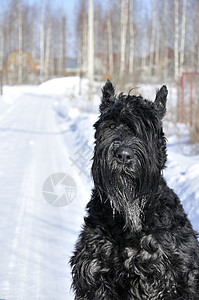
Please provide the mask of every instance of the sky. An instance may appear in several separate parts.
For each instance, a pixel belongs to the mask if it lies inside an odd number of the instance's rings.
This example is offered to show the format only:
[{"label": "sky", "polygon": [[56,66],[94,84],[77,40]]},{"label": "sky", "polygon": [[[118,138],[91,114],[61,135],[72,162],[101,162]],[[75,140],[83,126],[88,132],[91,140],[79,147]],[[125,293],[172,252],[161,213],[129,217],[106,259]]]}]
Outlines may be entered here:
[{"label": "sky", "polygon": [[54,7],[61,8],[66,11],[68,17],[70,18],[75,12],[75,6],[77,5],[78,1],[76,0],[55,0],[52,2]]},{"label": "sky", "polygon": [[[53,6],[57,8],[63,8],[65,10],[70,13],[73,13],[73,10],[77,2],[79,1],[75,0],[55,0],[53,1],[51,0]],[[29,0],[28,2],[31,4],[33,4],[37,2],[38,3],[42,1],[36,0]],[[49,2],[50,1],[44,0],[45,1]]]},{"label": "sky", "polygon": [[[79,0],[49,0],[43,0],[47,3],[51,2],[51,7],[55,9],[60,9],[60,8],[65,12],[67,17],[70,18],[75,14],[75,8],[77,7],[78,1]],[[30,3],[28,4],[33,4],[34,6],[34,3],[41,3],[41,0],[27,0],[25,1]]]}]

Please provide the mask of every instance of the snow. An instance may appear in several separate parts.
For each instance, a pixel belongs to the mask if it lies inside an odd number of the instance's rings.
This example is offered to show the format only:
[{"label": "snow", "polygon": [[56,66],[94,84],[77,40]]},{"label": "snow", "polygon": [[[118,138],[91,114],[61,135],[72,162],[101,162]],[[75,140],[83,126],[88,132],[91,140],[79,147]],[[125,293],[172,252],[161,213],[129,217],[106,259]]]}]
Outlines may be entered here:
[{"label": "snow", "polygon": [[[70,290],[71,280],[70,268],[68,262],[73,250],[75,242],[82,225],[85,212],[85,207],[90,198],[91,189],[93,184],[90,175],[91,160],[93,153],[94,132],[93,124],[97,119],[102,83],[95,83],[95,95],[91,105],[87,100],[87,80],[75,77],[57,78],[46,82],[38,86],[4,86],[4,94],[0,99],[0,184],[1,196],[0,207],[1,211],[0,234],[1,255],[0,260],[0,299],[13,300],[25,299],[43,300],[64,299],[71,300],[75,298]],[[174,131],[172,123],[165,121],[165,127],[168,134],[168,162],[164,174],[170,187],[174,189],[181,199],[184,207],[190,218],[195,229],[199,231],[199,185],[198,181],[199,173],[199,155],[193,154],[193,148],[190,144],[186,127],[180,123]],[[42,192],[44,183],[50,175],[61,173],[69,175],[76,183],[76,197],[70,204],[63,207],[56,207],[50,204],[45,200]],[[152,100],[156,87],[145,86],[149,96],[143,95]],[[175,98],[176,93],[172,87],[171,97]],[[174,105],[176,99],[171,99],[170,108]],[[61,190],[57,188],[56,193],[63,193],[63,185]],[[141,90],[145,90],[144,85]]]}]

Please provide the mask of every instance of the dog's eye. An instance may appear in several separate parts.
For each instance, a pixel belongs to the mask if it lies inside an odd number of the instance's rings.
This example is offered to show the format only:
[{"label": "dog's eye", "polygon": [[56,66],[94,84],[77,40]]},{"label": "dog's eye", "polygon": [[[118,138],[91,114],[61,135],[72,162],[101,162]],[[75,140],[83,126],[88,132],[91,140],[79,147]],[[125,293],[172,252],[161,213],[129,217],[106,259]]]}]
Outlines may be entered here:
[{"label": "dog's eye", "polygon": [[113,123],[112,124],[111,123],[109,127],[111,128],[109,129],[113,129],[117,126]]}]

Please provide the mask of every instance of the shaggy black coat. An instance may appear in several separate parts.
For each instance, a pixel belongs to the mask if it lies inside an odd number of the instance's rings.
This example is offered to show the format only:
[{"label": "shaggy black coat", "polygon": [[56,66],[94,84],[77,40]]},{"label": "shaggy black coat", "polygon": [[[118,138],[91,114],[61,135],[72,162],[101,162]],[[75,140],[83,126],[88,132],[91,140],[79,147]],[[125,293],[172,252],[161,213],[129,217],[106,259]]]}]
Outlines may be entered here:
[{"label": "shaggy black coat", "polygon": [[[91,200],[87,206],[87,214],[83,228],[75,247],[74,254],[70,261],[72,269],[73,285],[76,300],[174,300],[199,300],[199,246],[196,235],[185,213],[178,197],[167,185],[162,176],[162,172],[166,162],[166,142],[162,128],[162,119],[166,111],[167,88],[164,86],[158,91],[154,102],[146,100],[141,97],[121,94],[116,98],[114,88],[108,80],[102,91],[102,101],[100,107],[101,116],[95,125],[96,131],[95,137],[96,141],[92,170],[95,187],[93,191]],[[120,147],[131,154],[123,162],[117,154]]]}]

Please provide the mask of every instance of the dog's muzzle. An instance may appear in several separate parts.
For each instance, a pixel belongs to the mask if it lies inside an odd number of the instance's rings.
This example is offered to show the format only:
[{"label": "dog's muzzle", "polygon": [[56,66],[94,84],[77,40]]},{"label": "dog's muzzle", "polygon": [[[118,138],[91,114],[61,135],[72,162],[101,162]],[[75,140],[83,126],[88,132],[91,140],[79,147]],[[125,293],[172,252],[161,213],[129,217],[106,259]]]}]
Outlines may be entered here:
[{"label": "dog's muzzle", "polygon": [[115,150],[114,156],[116,159],[118,163],[127,164],[125,163],[130,163],[132,161],[134,154],[132,150],[128,147],[123,146],[119,146],[116,151]]}]

